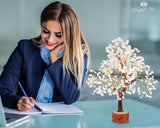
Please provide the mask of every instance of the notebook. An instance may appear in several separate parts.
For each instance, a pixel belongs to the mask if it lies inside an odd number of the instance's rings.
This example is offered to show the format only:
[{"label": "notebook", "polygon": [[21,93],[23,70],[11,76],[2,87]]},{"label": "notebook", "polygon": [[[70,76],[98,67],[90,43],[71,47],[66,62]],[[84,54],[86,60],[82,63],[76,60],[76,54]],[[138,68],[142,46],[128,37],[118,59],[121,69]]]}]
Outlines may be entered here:
[{"label": "notebook", "polygon": [[83,114],[83,111],[76,107],[77,106],[71,105],[67,105],[63,103],[37,103],[36,101],[35,107],[30,110],[26,112],[22,112],[17,110],[18,109],[10,109],[5,107],[4,110],[5,112],[9,113],[24,114],[39,114],[43,113],[48,114],[46,113],[51,114],[64,114],[62,115],[66,114],[64,115],[69,114]]},{"label": "notebook", "polygon": [[36,106],[34,107],[39,108],[37,109],[43,113],[47,113],[60,114],[83,114],[83,111],[78,108],[77,107],[73,105],[69,105],[62,103],[36,103]]},{"label": "notebook", "polygon": [[3,127],[13,125],[20,125],[21,124],[29,121],[29,117],[31,116],[28,115],[24,115],[22,114],[18,115],[20,114],[5,113],[4,112],[1,98],[0,96],[0,127]]}]

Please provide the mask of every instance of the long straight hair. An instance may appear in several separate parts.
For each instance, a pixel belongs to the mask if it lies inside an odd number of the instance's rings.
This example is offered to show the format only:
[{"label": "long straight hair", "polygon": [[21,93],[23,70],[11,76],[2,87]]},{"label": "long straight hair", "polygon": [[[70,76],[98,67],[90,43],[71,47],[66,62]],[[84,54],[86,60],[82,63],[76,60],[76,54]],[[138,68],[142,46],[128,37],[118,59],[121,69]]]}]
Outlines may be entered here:
[{"label": "long straight hair", "polygon": [[[85,53],[88,57],[89,58],[89,52],[88,45],[83,36],[80,29],[79,22],[78,18],[76,14],[70,6],[68,5],[57,1],[50,4],[45,8],[44,9],[41,14],[41,24],[50,20],[58,21],[59,22],[62,29],[64,39],[64,43],[65,47],[63,58],[63,71],[67,71],[68,74],[72,73],[75,76],[76,80],[75,82],[78,84],[78,88],[81,88],[83,74],[84,66],[84,55]],[[42,46],[43,44],[42,39],[41,41],[41,36],[39,36],[32,39],[34,43],[38,46]],[[89,64],[89,59],[88,60],[87,68]]]}]

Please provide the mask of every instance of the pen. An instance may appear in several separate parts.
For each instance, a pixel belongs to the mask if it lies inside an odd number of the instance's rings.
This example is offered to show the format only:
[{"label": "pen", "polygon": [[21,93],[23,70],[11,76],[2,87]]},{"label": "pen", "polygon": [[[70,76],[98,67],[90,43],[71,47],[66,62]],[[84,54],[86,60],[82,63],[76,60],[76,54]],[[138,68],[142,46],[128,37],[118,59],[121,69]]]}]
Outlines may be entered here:
[{"label": "pen", "polygon": [[[19,85],[24,95],[24,96],[28,98],[28,97],[22,86],[20,82],[18,82]],[[33,106],[32,107],[33,109]]]},{"label": "pen", "polygon": [[20,82],[18,82],[19,85],[25,97],[28,97],[22,86]]}]

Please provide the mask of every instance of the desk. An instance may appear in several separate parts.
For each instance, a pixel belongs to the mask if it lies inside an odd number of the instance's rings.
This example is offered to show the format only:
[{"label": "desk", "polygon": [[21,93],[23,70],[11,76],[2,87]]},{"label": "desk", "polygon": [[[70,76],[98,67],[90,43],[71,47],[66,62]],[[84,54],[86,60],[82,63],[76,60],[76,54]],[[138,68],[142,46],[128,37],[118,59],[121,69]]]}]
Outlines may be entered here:
[{"label": "desk", "polygon": [[20,126],[17,128],[160,128],[160,108],[157,108],[153,106],[142,103],[139,102],[131,99],[125,99],[123,102],[123,109],[127,111],[129,111],[130,116],[129,114],[130,122],[127,124],[121,124],[113,123],[112,120],[112,112],[113,110],[117,110],[117,105],[118,103],[116,99],[115,100],[111,100],[93,101],[80,101],[73,104],[84,111],[84,115],[62,115],[44,114],[31,116],[31,120],[27,123]]}]

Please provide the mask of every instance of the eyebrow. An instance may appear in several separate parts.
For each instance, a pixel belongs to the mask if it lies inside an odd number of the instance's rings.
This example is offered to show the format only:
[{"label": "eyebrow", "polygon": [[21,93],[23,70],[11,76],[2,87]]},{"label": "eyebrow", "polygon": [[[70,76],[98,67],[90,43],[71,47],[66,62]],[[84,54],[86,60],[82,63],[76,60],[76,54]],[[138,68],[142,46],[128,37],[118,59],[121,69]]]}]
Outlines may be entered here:
[{"label": "eyebrow", "polygon": [[[43,28],[50,32],[47,28],[48,27],[43,26]],[[62,34],[62,32],[53,32],[56,34]]]}]

